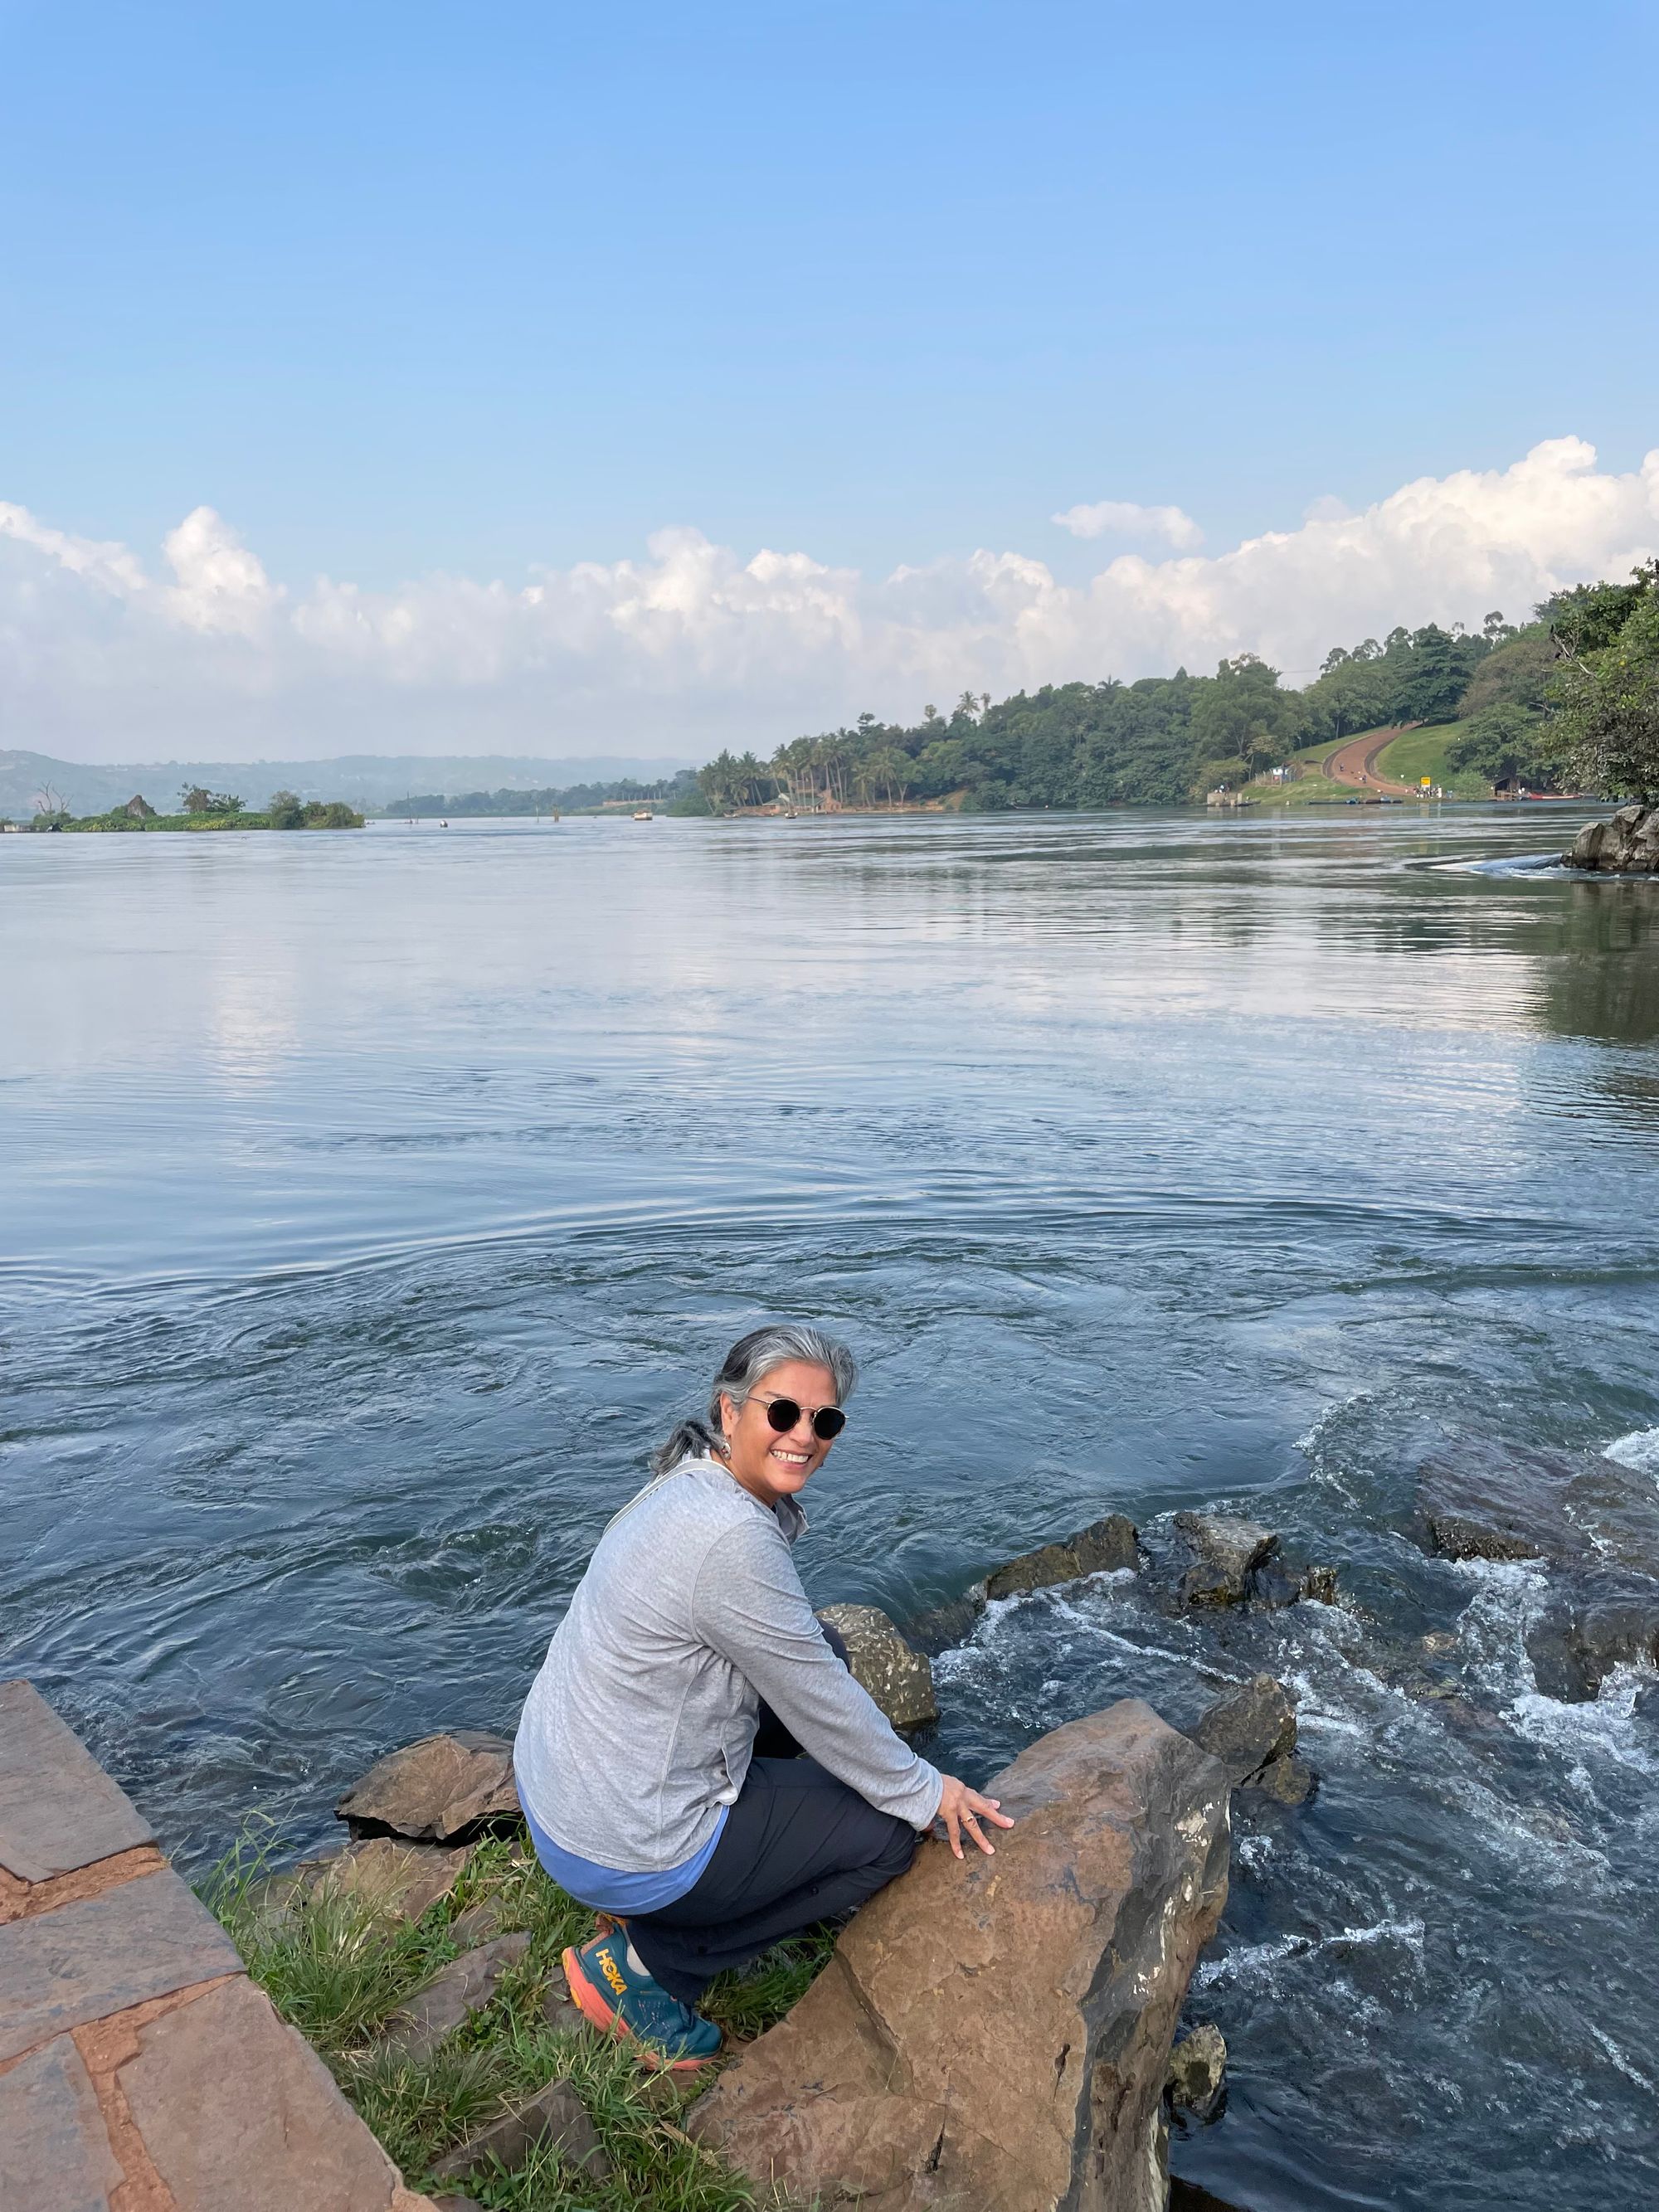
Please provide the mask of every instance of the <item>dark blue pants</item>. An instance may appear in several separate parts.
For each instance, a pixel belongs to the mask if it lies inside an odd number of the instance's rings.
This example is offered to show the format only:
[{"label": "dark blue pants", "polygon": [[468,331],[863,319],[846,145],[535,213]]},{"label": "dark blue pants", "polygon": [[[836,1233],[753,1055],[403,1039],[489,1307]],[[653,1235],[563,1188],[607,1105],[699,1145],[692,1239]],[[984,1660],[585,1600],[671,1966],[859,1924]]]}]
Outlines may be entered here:
[{"label": "dark blue pants", "polygon": [[[772,1945],[823,1919],[849,1911],[908,1868],[920,1838],[909,1823],[879,1811],[814,1760],[805,1756],[774,1714],[763,1705],[750,1768],[707,1867],[690,1892],[667,1907],[628,1919],[629,1941],[657,1981],[682,2002],[694,2006],[714,1974],[746,1965]],[[834,1632],[825,1632],[844,1660],[846,1650]]]}]

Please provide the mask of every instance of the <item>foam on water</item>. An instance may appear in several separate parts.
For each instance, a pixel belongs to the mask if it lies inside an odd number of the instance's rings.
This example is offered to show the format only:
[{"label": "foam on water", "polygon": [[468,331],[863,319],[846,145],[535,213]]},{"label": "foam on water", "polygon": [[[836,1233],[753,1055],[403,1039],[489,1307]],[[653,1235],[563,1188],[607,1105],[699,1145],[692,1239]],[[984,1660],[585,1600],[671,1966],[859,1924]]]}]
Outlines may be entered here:
[{"label": "foam on water", "polygon": [[1605,1447],[1603,1456],[1626,1468],[1659,1477],[1659,1428],[1652,1428],[1621,1437]]}]

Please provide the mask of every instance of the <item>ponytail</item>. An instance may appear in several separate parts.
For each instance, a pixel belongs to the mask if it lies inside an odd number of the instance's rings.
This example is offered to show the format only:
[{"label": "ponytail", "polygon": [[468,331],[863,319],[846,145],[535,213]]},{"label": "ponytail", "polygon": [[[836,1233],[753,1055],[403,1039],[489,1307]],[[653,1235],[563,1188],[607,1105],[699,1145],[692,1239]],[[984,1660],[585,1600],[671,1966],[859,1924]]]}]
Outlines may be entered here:
[{"label": "ponytail", "polygon": [[665,1475],[687,1457],[723,1456],[724,1441],[703,1421],[692,1417],[680,1422],[662,1445],[652,1455],[651,1466],[654,1476]]}]

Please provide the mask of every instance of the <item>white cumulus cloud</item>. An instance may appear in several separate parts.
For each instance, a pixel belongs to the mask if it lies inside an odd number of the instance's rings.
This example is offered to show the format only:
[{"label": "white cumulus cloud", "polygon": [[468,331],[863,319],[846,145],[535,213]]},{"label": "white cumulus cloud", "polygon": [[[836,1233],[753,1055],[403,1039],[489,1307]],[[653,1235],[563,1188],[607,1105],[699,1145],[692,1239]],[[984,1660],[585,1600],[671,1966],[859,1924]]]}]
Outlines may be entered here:
[{"label": "white cumulus cloud", "polygon": [[1356,514],[1322,501],[1297,529],[1264,533],[1217,554],[1121,552],[1082,583],[1061,582],[1042,559],[1014,549],[903,565],[883,577],[823,563],[803,550],[737,551],[685,526],[655,532],[638,558],[540,569],[515,582],[435,574],[383,591],[326,577],[285,589],[213,509],[198,507],[168,536],[154,566],[125,545],[76,538],[14,505],[0,504],[0,689],[7,744],[82,758],[313,757],[343,750],[700,753],[727,743],[762,747],[859,713],[914,720],[924,702],[1071,680],[1201,670],[1247,648],[1301,678],[1332,646],[1431,619],[1475,625],[1493,608],[1516,617],[1561,585],[1624,573],[1659,549],[1659,448],[1632,471],[1606,471],[1582,439],[1542,443],[1508,467],[1416,479]]},{"label": "white cumulus cloud", "polygon": [[1180,550],[1194,548],[1202,543],[1204,533],[1196,522],[1180,507],[1173,505],[1142,505],[1133,501],[1103,501],[1090,504],[1080,504],[1051,516],[1052,522],[1083,540],[1107,536],[1158,538]]}]

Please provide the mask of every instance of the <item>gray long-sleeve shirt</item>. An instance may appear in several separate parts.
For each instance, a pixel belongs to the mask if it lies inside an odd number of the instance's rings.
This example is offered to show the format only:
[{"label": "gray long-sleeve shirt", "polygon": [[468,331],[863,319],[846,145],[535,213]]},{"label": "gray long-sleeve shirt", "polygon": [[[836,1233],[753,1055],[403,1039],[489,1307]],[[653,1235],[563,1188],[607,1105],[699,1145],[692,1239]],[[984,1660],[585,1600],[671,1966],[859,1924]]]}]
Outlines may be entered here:
[{"label": "gray long-sleeve shirt", "polygon": [[723,1808],[736,1801],[750,1762],[759,1702],[763,1697],[809,1754],[878,1808],[925,1829],[937,1813],[942,1786],[939,1771],[911,1750],[830,1649],[802,1589],[790,1552],[806,1521],[793,1498],[769,1511],[712,1458],[685,1460],[619,1513],[603,1535],[526,1701],[517,1734],[514,1760],[521,1796],[536,1821],[562,1848],[616,1872],[659,1872],[684,1864],[710,1840]]}]

